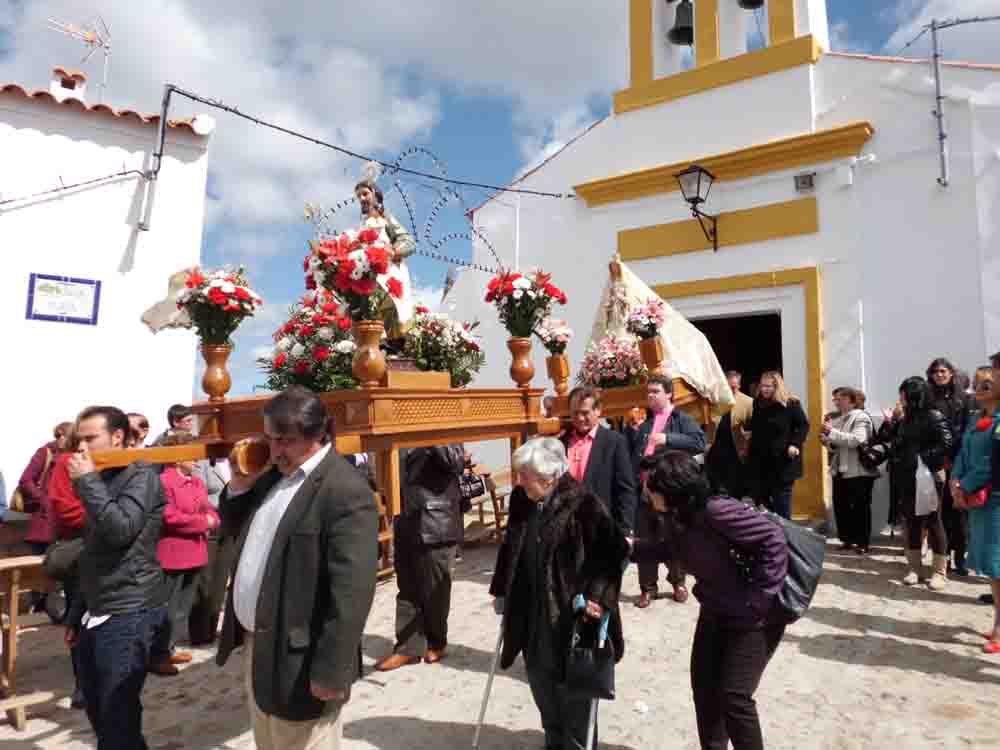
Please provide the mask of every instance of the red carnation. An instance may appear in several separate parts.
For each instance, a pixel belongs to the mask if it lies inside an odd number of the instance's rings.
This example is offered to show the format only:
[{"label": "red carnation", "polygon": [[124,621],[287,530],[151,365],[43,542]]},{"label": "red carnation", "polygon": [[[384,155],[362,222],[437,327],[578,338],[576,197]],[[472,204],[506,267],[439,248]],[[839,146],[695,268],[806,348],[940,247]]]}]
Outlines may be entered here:
[{"label": "red carnation", "polygon": [[322,310],[324,314],[332,315],[336,314],[338,307],[335,303],[331,302],[327,302],[322,306]]},{"label": "red carnation", "polygon": [[185,284],[189,288],[194,288],[202,285],[205,281],[205,277],[196,271],[191,273],[188,279]]},{"label": "red carnation", "polygon": [[366,248],[365,253],[371,268],[374,273],[380,275],[388,271],[389,258],[387,249],[382,246],[377,246],[373,245]]},{"label": "red carnation", "polygon": [[295,329],[295,324],[290,321],[283,326],[281,330],[286,334],[292,333]]},{"label": "red carnation", "polygon": [[306,337],[310,336],[316,331],[313,327],[309,325],[303,325],[299,330],[299,335]]},{"label": "red carnation", "polygon": [[303,262],[303,270],[308,273],[309,269],[310,256],[307,255],[304,259]]},{"label": "red carnation", "polygon": [[340,330],[345,331],[350,330],[352,323],[351,319],[347,317],[343,317],[338,319],[337,324]]},{"label": "red carnation", "polygon": [[401,282],[396,278],[389,278],[387,282],[387,288],[390,295],[396,299],[400,299],[403,294],[403,287]]},{"label": "red carnation", "polygon": [[314,359],[318,362],[322,362],[329,358],[331,353],[329,349],[325,347],[319,347],[314,351],[313,355]]},{"label": "red carnation", "polygon": [[276,367],[282,367],[287,360],[287,354],[283,352],[277,355],[274,359],[273,364]]},{"label": "red carnation", "polygon": [[373,228],[367,228],[358,233],[358,239],[359,241],[366,244],[376,242],[378,239],[380,234],[378,230]]},{"label": "red carnation", "polygon": [[313,276],[310,275],[306,277],[305,284],[306,288],[311,290],[316,289],[316,282]]},{"label": "red carnation", "polygon": [[351,290],[360,295],[367,296],[371,295],[374,291],[377,285],[376,280],[369,278],[365,278],[358,280],[351,280]]},{"label": "red carnation", "polygon": [[241,287],[236,287],[234,294],[236,298],[242,301],[251,301],[252,298],[250,294],[245,288]]},{"label": "red carnation", "polygon": [[309,371],[310,367],[310,363],[304,359],[300,359],[294,366],[294,372],[299,375],[304,375]]},{"label": "red carnation", "polygon": [[415,308],[415,314],[427,314],[430,312],[429,308],[422,305],[417,305]]}]

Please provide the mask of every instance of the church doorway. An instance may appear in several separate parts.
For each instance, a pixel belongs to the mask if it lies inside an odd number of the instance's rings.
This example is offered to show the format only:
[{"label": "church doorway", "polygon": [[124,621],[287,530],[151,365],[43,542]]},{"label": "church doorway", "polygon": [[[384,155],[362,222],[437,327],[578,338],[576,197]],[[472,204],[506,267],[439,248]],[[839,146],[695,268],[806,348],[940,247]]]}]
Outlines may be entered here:
[{"label": "church doorway", "polygon": [[781,315],[777,312],[756,312],[742,315],[694,319],[690,321],[707,337],[724,371],[737,370],[743,374],[742,386],[745,393],[751,393],[751,385],[757,383],[762,373],[771,370],[783,371],[782,354]]}]

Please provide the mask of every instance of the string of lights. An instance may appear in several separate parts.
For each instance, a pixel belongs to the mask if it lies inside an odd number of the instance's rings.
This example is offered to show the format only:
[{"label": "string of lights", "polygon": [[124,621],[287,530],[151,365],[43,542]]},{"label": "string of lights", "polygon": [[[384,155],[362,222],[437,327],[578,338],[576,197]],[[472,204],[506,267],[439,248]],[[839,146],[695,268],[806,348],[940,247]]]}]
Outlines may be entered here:
[{"label": "string of lights", "polygon": [[70,184],[61,184],[60,186],[30,194],[9,198],[0,199],[0,207],[16,203],[26,202],[37,199],[102,183],[131,175],[135,175],[145,178],[145,173],[139,170],[132,169],[92,179]]},{"label": "string of lights", "polygon": [[500,186],[456,179],[431,173],[407,168],[395,163],[388,162],[359,153],[346,148],[262,119],[244,112],[237,107],[228,105],[221,101],[189,92],[172,85],[168,85],[168,91],[192,100],[224,111],[256,124],[314,144],[362,161],[375,163],[390,173],[402,173],[444,183],[466,187],[478,188],[501,193],[515,193],[540,197],[567,199],[575,198],[573,194],[558,193]]}]

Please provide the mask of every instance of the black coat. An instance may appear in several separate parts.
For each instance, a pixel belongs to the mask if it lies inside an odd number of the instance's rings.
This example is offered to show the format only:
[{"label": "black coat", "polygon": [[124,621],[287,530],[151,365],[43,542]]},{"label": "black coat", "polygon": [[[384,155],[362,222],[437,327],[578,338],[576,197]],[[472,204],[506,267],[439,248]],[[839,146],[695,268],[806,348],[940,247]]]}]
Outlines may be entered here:
[{"label": "black coat", "polygon": [[[703,430],[690,416],[675,407],[663,431],[667,438],[667,442],[661,449],[681,450],[693,454],[704,453],[706,446],[706,438]],[[651,414],[638,428],[628,428],[625,433],[629,441],[634,475],[638,478],[640,471],[640,464],[645,452],[654,424],[655,416]]]},{"label": "black coat", "polygon": [[459,483],[459,478],[464,469],[464,447],[460,444],[445,446],[424,447],[400,450],[400,458],[404,504],[400,527],[409,530],[426,545],[457,544],[462,535],[461,493]]},{"label": "black coat", "polygon": [[918,456],[931,472],[935,472],[943,468],[952,455],[954,436],[951,430],[951,424],[945,415],[933,408],[920,416],[883,423],[877,435],[877,441],[888,444],[895,464],[901,471],[910,474],[916,470]]},{"label": "black coat", "polygon": [[973,415],[977,414],[979,409],[974,397],[956,390],[954,386],[942,388],[932,384],[931,389],[932,398],[931,405],[934,410],[942,413],[949,424],[952,437],[952,444],[948,458],[952,461],[956,458],[961,447],[962,438],[974,419]]},{"label": "black coat", "polygon": [[[750,425],[751,434],[748,461],[748,472],[751,478],[758,481],[779,476],[787,483],[803,477],[803,465],[802,456],[803,446],[810,429],[809,421],[798,400],[790,399],[786,405],[774,400],[756,399]],[[793,458],[788,456],[789,446],[797,447],[799,455]]]},{"label": "black coat", "polygon": [[[614,519],[620,526],[624,532],[632,532],[636,527],[636,508],[637,504],[636,477],[630,457],[628,441],[624,435],[599,426],[595,435],[583,481],[586,487],[607,503]],[[567,433],[561,438],[568,451],[571,433]]]},{"label": "black coat", "polygon": [[528,645],[532,604],[528,597],[534,586],[518,577],[519,564],[527,544],[548,550],[548,556],[543,562],[546,573],[543,593],[548,614],[548,643],[552,644],[558,672],[562,671],[575,615],[571,604],[578,593],[611,612],[608,635],[618,660],[624,655],[624,643],[618,605],[623,563],[628,555],[628,545],[602,500],[566,474],[560,479],[550,502],[557,502],[557,508],[539,525],[537,538],[526,533],[532,514],[540,513],[538,505],[530,500],[521,488],[516,488],[510,498],[510,513],[504,540],[500,548],[490,591],[493,596],[505,597],[504,638],[500,666],[506,670]]},{"label": "black coat", "polygon": [[86,514],[83,549],[79,561],[81,598],[77,609],[82,617],[84,606],[93,615],[117,614],[164,605],[169,595],[156,550],[161,534],[165,497],[157,468],[145,462],[136,462],[122,469],[113,469],[81,475],[73,484]]},{"label": "black coat", "polygon": [[[253,663],[253,692],[261,711],[292,722],[320,718],[325,704],[311,696],[310,681],[329,689],[347,689],[357,677],[358,646],[374,595],[377,560],[377,515],[373,494],[357,471],[332,449],[306,479],[289,504],[277,529],[266,565],[256,610]],[[261,477],[249,492],[230,498],[226,488],[219,502],[224,534],[237,537],[233,577],[237,571],[252,519],[282,474],[273,469]],[[232,586],[227,597],[217,661],[222,666],[234,648],[244,643],[244,632],[235,615]]]}]

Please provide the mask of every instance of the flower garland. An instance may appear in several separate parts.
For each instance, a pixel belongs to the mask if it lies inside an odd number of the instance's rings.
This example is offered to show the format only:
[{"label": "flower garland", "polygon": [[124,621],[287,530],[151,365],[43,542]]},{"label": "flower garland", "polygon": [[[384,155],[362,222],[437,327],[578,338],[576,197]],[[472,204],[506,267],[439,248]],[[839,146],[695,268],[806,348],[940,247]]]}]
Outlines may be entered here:
[{"label": "flower garland", "polygon": [[452,388],[466,387],[485,362],[485,356],[472,332],[478,324],[451,320],[447,315],[431,313],[426,307],[416,306],[414,324],[406,336],[405,354],[414,359],[418,368],[427,371],[450,372]]},{"label": "flower garland", "polygon": [[577,378],[578,384],[605,388],[622,387],[641,383],[646,374],[646,369],[636,342],[632,337],[620,337],[610,334],[599,341],[588,346],[583,358]]},{"label": "flower garland", "polygon": [[324,289],[334,294],[346,304],[350,320],[357,321],[378,319],[387,295],[397,299],[404,293],[399,279],[390,278],[385,281],[385,289],[380,285],[379,278],[389,272],[391,246],[383,229],[365,227],[359,230],[350,230],[333,239],[314,241],[310,243],[311,252],[304,260],[307,290]]},{"label": "flower garland", "polygon": [[548,317],[554,304],[566,305],[567,299],[565,293],[551,283],[551,275],[539,270],[527,275],[514,272],[503,272],[489,282],[485,301],[492,304],[497,308],[500,320],[511,336],[525,338],[530,337],[542,320]]},{"label": "flower garland", "polygon": [[665,323],[666,311],[665,303],[661,300],[656,298],[650,298],[638,307],[630,311],[627,318],[626,325],[628,331],[641,339],[650,339],[656,337]]},{"label": "flower garland", "polygon": [[262,298],[250,287],[243,266],[232,272],[224,269],[202,272],[197,268],[192,270],[185,284],[185,288],[178,294],[176,302],[178,308],[186,310],[203,344],[216,345],[231,344],[230,338],[243,320],[254,315],[263,302]]},{"label": "flower garland", "polygon": [[289,310],[289,320],[273,334],[274,346],[270,354],[257,360],[259,368],[267,375],[266,386],[271,391],[281,391],[292,385],[302,385],[319,392],[358,387],[352,372],[352,361],[356,346],[351,336],[351,321],[347,314],[346,306],[325,289],[307,295]]},{"label": "flower garland", "polygon": [[574,334],[566,321],[550,318],[545,318],[538,327],[535,332],[541,340],[547,351],[552,355],[559,355],[564,354],[569,342]]}]

